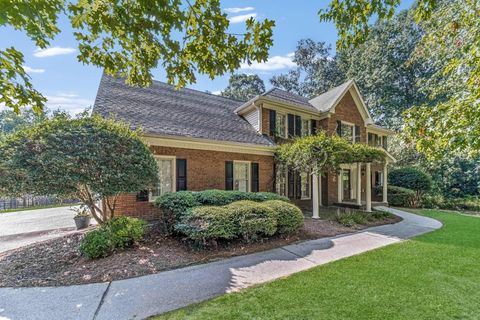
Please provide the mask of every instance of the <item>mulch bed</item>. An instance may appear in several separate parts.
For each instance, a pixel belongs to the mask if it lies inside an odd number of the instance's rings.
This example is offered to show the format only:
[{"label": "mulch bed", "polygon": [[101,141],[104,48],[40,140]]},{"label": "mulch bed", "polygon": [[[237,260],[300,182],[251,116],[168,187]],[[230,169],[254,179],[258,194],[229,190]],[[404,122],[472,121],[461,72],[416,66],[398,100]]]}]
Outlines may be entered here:
[{"label": "mulch bed", "polygon": [[375,225],[395,223],[402,219],[393,216],[353,228],[346,227],[332,221],[306,218],[304,228],[295,235],[287,237],[276,236],[259,242],[251,243],[246,243],[239,241],[232,241],[218,244],[217,248],[203,249],[194,248],[189,242],[175,237],[166,237],[154,228],[150,230],[144,240],[133,248],[118,252],[106,258],[95,260],[89,260],[80,255],[78,248],[84,233],[79,233],[30,245],[19,249],[0,254],[0,287],[58,286],[112,281],[156,273],[162,271],[250,253],[262,251],[301,241],[352,232]]}]

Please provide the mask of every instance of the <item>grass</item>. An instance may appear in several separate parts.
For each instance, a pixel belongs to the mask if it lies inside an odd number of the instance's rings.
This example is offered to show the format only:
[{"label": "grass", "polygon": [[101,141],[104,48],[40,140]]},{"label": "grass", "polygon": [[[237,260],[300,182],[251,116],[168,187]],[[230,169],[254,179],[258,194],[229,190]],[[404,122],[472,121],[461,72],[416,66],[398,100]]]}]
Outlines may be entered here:
[{"label": "grass", "polygon": [[445,226],[440,230],[420,236],[411,240],[334,262],[269,283],[248,289],[238,293],[225,295],[209,301],[155,317],[156,320],[171,319],[335,319],[479,319],[480,283],[480,219],[462,215],[431,210],[421,210],[420,213],[441,220]]},{"label": "grass", "polygon": [[44,209],[62,207],[66,207],[78,205],[77,203],[65,204],[66,203],[61,203],[59,204],[41,205],[37,206],[33,206],[25,208],[18,208],[14,209],[0,210],[0,215],[4,213],[14,212],[23,211],[28,211],[40,209]]}]

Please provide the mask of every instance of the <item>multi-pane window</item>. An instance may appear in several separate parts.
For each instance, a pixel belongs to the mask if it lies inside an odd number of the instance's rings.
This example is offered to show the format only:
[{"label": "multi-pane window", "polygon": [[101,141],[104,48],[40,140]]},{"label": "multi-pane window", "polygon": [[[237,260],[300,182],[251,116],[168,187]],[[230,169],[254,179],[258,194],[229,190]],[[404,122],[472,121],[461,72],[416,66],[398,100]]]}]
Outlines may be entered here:
[{"label": "multi-pane window", "polygon": [[302,120],[302,136],[306,136],[310,135],[311,131],[311,122],[308,118],[307,120],[303,119]]},{"label": "multi-pane window", "polygon": [[152,198],[160,196],[168,192],[174,191],[174,164],[175,158],[157,158],[158,171],[159,179],[155,187],[151,191],[151,196]]},{"label": "multi-pane window", "polygon": [[249,170],[250,164],[249,162],[243,162],[239,161],[239,162],[235,161],[233,167],[233,179],[234,177],[233,186],[234,190],[242,191],[247,192],[249,191],[249,180],[250,174]]},{"label": "multi-pane window", "polygon": [[287,170],[282,166],[281,166],[277,169],[276,176],[276,192],[281,195],[283,196],[287,196]]},{"label": "multi-pane window", "polygon": [[347,140],[352,142],[356,142],[355,141],[354,134],[355,136],[354,129],[355,128],[353,125],[342,122],[341,125],[341,136]]},{"label": "multi-pane window", "polygon": [[286,115],[277,112],[276,115],[276,134],[280,137],[286,137]]},{"label": "multi-pane window", "polygon": [[310,174],[306,173],[307,172],[302,172],[301,175],[301,197],[302,199],[306,199],[310,198]]}]

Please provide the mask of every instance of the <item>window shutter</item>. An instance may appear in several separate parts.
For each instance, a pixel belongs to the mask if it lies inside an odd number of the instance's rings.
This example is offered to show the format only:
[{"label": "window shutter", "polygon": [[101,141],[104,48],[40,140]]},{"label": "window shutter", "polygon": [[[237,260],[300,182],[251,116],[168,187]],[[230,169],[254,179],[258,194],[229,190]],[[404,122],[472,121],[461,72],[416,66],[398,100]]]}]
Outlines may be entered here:
[{"label": "window shutter", "polygon": [[136,201],[141,202],[148,201],[149,199],[149,194],[148,190],[142,190],[136,194]]},{"label": "window shutter", "polygon": [[294,173],[292,169],[290,167],[288,170],[288,178],[287,176],[288,182],[288,197],[290,198],[294,198],[295,192],[295,182]]},{"label": "window shutter", "polygon": [[295,136],[295,116],[292,114],[288,114],[288,137],[291,138]]},{"label": "window shutter", "polygon": [[276,130],[276,111],[274,110],[269,110],[269,128],[270,128],[269,132],[270,136],[275,136]]},{"label": "window shutter", "polygon": [[341,121],[337,120],[337,126],[336,131],[337,135],[341,137],[342,136]]},{"label": "window shutter", "polygon": [[225,190],[233,190],[233,161],[226,161],[225,164]]},{"label": "window shutter", "polygon": [[297,115],[295,117],[295,136],[300,137],[302,132],[302,126],[301,117]]},{"label": "window shutter", "polygon": [[259,192],[259,164],[257,163],[251,163],[251,191],[254,192]]},{"label": "window shutter", "polygon": [[187,160],[185,159],[177,159],[176,162],[176,191],[182,191],[187,190]]},{"label": "window shutter", "polygon": [[360,126],[356,125],[355,128],[355,141],[356,143],[360,143],[360,134],[361,136],[360,130]]},{"label": "window shutter", "polygon": [[302,190],[302,181],[300,172],[296,171],[298,172],[295,172],[296,188],[296,198],[299,199],[301,198]]},{"label": "window shutter", "polygon": [[317,133],[317,121],[313,119],[311,121],[311,134],[314,135]]}]

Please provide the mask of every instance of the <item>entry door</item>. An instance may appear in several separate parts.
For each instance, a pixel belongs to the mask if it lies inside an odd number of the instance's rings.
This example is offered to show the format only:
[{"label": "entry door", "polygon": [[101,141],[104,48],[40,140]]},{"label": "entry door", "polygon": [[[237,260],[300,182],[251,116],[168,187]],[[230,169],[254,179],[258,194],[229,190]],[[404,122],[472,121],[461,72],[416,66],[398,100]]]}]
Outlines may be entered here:
[{"label": "entry door", "polygon": [[351,200],[351,171],[349,170],[343,170],[343,178],[342,176],[343,182],[343,199],[346,200]]}]

